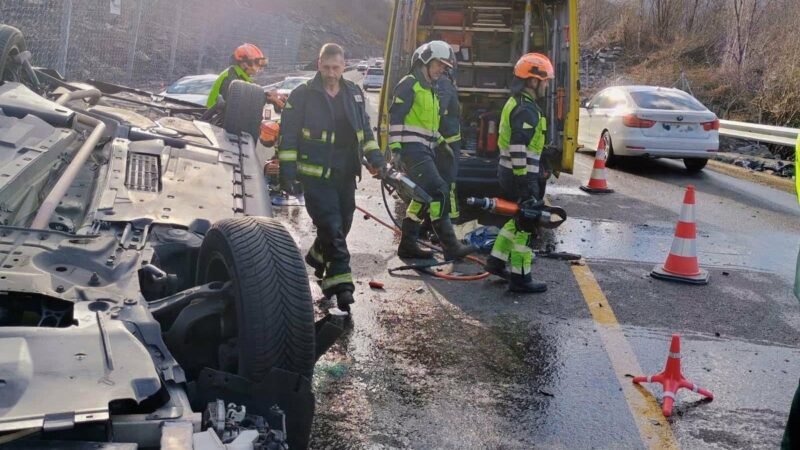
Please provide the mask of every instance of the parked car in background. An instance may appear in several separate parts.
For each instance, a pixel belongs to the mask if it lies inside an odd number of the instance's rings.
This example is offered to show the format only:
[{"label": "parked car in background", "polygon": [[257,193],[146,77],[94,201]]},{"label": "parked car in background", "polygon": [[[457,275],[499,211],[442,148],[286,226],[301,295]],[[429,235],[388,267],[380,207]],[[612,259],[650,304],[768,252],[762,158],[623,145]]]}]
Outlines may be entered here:
[{"label": "parked car in background", "polygon": [[365,76],[362,82],[362,87],[364,91],[368,91],[370,89],[381,89],[383,86],[384,69],[382,68],[373,67],[367,69]]},{"label": "parked car in background", "polygon": [[[276,91],[280,95],[287,99],[292,90],[301,84],[313,78],[309,76],[290,76],[279,82],[268,85],[263,87],[264,92]],[[271,104],[266,104],[264,111],[263,118],[273,121],[279,121],[281,113],[275,110],[274,106]]]},{"label": "parked car in background", "polygon": [[195,75],[182,77],[158,95],[189,102],[205,107],[207,103],[208,96],[218,76],[214,74],[207,74],[203,75]]},{"label": "parked car in background", "polygon": [[360,72],[364,72],[369,68],[369,64],[367,61],[363,60],[359,62],[357,66],[357,70]]},{"label": "parked car in background", "polygon": [[605,141],[608,165],[613,166],[620,157],[635,156],[651,158],[663,158],[682,159],[689,172],[699,172],[707,163],[709,156],[719,149],[719,121],[717,116],[691,95],[678,89],[649,86],[620,86],[603,89],[583,105],[580,111],[579,134],[579,143],[589,149],[596,149],[600,139]]},{"label": "parked car in background", "polygon": [[277,90],[278,94],[284,95],[288,95],[298,86],[303,83],[312,79],[312,77],[308,76],[291,76],[286,78],[276,86],[273,87]]}]

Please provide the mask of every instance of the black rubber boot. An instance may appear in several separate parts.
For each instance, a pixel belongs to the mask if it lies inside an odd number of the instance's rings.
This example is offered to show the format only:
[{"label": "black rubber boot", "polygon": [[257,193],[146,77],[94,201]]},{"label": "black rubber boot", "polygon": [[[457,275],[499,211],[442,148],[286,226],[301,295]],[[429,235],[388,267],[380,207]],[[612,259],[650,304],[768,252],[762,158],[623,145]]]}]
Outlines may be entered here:
[{"label": "black rubber boot", "polygon": [[325,267],[324,263],[321,263],[311,256],[310,250],[305,257],[305,262],[314,269],[314,275],[319,279],[324,279]]},{"label": "black rubber boot", "polygon": [[425,259],[429,259],[433,258],[433,252],[422,249],[417,242],[421,225],[409,218],[404,218],[401,225],[402,235],[401,240],[397,251],[398,257],[403,258]]},{"label": "black rubber boot", "polygon": [[346,290],[340,292],[336,294],[337,304],[338,309],[349,314],[351,311],[350,305],[355,302],[353,295],[351,291]]},{"label": "black rubber boot", "polygon": [[438,236],[442,246],[445,260],[457,260],[476,252],[478,249],[471,245],[463,245],[457,238],[454,229],[449,217],[444,217],[432,223],[435,231]]},{"label": "black rubber boot", "polygon": [[493,275],[506,279],[510,278],[510,274],[506,267],[506,262],[498,258],[493,256],[489,256],[485,265],[483,269]]},{"label": "black rubber boot", "polygon": [[521,293],[541,293],[547,291],[547,286],[545,283],[533,280],[531,274],[523,275],[514,274],[512,273],[509,278],[510,283],[508,288],[510,292]]}]

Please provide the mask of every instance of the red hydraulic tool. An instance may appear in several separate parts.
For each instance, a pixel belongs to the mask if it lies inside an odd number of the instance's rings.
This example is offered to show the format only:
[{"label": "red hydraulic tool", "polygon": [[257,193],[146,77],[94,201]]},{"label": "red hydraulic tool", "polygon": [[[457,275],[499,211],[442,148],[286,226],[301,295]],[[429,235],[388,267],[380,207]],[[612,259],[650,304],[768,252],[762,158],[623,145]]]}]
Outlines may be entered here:
[{"label": "red hydraulic tool", "polygon": [[499,215],[508,216],[514,216],[521,220],[525,225],[533,225],[548,229],[556,228],[566,221],[567,217],[566,211],[562,208],[557,206],[547,206],[542,202],[526,201],[519,204],[515,202],[499,198],[479,198],[471,197],[466,200],[467,206],[477,207]]}]

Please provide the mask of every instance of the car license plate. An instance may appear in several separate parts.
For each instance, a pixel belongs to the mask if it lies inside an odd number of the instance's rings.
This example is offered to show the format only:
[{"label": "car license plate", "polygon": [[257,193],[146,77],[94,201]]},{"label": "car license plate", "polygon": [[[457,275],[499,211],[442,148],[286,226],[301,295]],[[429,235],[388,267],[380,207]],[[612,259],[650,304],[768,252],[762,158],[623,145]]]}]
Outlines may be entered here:
[{"label": "car license plate", "polygon": [[668,131],[679,133],[691,133],[695,131],[695,124],[690,124],[666,122],[662,124],[663,128]]}]

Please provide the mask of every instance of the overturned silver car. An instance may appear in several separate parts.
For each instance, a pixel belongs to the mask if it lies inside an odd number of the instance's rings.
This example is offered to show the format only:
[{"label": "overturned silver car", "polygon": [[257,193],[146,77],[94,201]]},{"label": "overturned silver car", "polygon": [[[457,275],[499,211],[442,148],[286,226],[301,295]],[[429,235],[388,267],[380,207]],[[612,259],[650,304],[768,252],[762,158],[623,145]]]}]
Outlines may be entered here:
[{"label": "overturned silver car", "polygon": [[271,218],[270,201],[256,156],[254,139],[265,102],[260,87],[234,81],[220,119],[198,120],[207,112],[190,104],[159,98],[149,93],[101,82],[69,83],[50,70],[33,67],[20,31],[0,24],[0,244],[0,444],[21,448],[96,448],[96,442],[129,444],[128,448],[221,448],[233,441],[250,449],[306,448],[315,404],[310,382],[316,360],[342,330],[332,319],[316,323],[306,271],[295,242],[282,224]]}]

